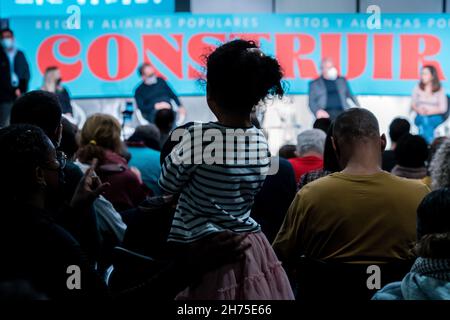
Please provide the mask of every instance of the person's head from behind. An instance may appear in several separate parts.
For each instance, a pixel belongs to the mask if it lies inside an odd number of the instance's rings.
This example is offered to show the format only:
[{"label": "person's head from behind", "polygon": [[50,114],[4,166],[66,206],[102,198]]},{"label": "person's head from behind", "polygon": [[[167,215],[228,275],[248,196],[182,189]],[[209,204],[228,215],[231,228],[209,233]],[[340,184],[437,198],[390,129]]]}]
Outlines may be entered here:
[{"label": "person's head from behind", "polygon": [[393,149],[395,149],[397,143],[401,137],[409,133],[410,131],[410,124],[408,120],[401,118],[395,118],[391,123],[389,127],[389,136],[391,140]]},{"label": "person's head from behind", "polygon": [[121,139],[121,126],[118,120],[111,115],[98,113],[89,117],[84,124],[80,134],[80,148],[78,151],[78,157],[81,162],[86,163],[90,163],[95,158],[97,158],[99,164],[103,164],[105,157],[105,151],[108,150],[116,153],[121,154],[123,147]]},{"label": "person's head from behind", "polygon": [[132,135],[127,141],[133,143],[143,143],[147,147],[156,150],[161,150],[160,141],[160,132],[157,126],[153,124],[146,125],[142,125],[137,127]]},{"label": "person's head from behind", "polygon": [[143,63],[138,69],[138,73],[142,80],[145,82],[149,79],[152,79],[156,77],[156,72],[154,68],[151,64],[147,63]]},{"label": "person's head from behind", "polygon": [[427,143],[421,136],[409,134],[405,134],[399,141],[395,150],[395,154],[398,165],[409,168],[420,168],[425,166],[425,162],[427,161],[429,152]]},{"label": "person's head from behind", "polygon": [[437,189],[446,187],[450,187],[450,139],[446,139],[442,144],[437,151],[433,157],[430,164],[429,169],[431,175],[432,183],[432,188]]},{"label": "person's head from behind", "polygon": [[0,196],[5,198],[3,200],[10,204],[32,204],[28,201],[44,201],[45,197],[55,193],[59,189],[60,174],[63,164],[57,158],[55,149],[52,143],[43,131],[39,128],[35,126],[26,124],[20,124],[7,127],[0,130],[0,148],[2,151],[2,157],[0,157],[0,165],[4,171],[0,180]]},{"label": "person's head from behind", "polygon": [[325,140],[327,135],[321,130],[317,129],[312,129],[310,130],[306,130],[301,133],[297,136],[297,148],[296,153],[298,157],[314,156],[322,158],[323,157]]},{"label": "person's head from behind", "polygon": [[283,76],[281,68],[277,60],[264,54],[253,41],[239,40],[233,40],[222,45],[215,49],[206,59],[206,67],[207,101],[210,108],[221,123],[225,118],[230,122],[240,125],[244,123],[250,124],[250,115],[254,106],[269,97],[278,96],[282,96],[284,92],[281,81]]},{"label": "person's head from behind", "polygon": [[59,149],[65,153],[68,159],[73,159],[78,149],[78,145],[77,136],[79,131],[77,126],[64,117],[62,119],[62,137]]},{"label": "person's head from behind", "polygon": [[0,42],[2,47],[7,50],[11,50],[14,49],[15,44],[15,40],[13,31],[12,30],[8,28],[5,28],[0,30]]},{"label": "person's head from behind", "polygon": [[328,58],[324,58],[321,62],[320,68],[322,77],[328,80],[336,80],[338,76],[338,71],[332,59],[327,57]]},{"label": "person's head from behind", "polygon": [[58,98],[55,94],[40,90],[39,90],[26,93],[16,100],[11,111],[11,124],[32,124],[42,129],[57,148],[60,144],[62,132],[62,123],[61,125],[62,116],[61,105]]},{"label": "person's head from behind", "polygon": [[431,86],[432,92],[436,92],[440,90],[441,88],[440,80],[438,74],[437,69],[432,65],[427,65],[422,68],[421,72],[421,76],[419,84],[420,89],[425,90],[426,86]]},{"label": "person's head from behind", "polygon": [[345,111],[337,117],[333,125],[333,134],[332,138],[333,146],[341,168],[343,169],[347,166],[348,162],[354,158],[358,161],[364,161],[381,164],[381,155],[386,145],[386,139],[384,134],[380,136],[379,125],[375,116],[368,110],[361,108],[353,108]]},{"label": "person's head from behind", "polygon": [[170,109],[161,109],[163,110],[158,110],[155,115],[154,123],[160,131],[162,133],[168,134],[170,132],[174,125],[175,119],[176,121],[174,112]]},{"label": "person's head from behind", "polygon": [[316,119],[313,125],[314,130],[315,129],[319,129],[326,133],[328,133],[330,127],[332,122],[329,118],[318,118],[320,119]]},{"label": "person's head from behind", "polygon": [[287,159],[296,158],[297,156],[296,152],[297,148],[297,146],[292,144],[286,144],[288,145],[283,145],[279,150],[279,154],[278,152],[279,157],[281,157]]},{"label": "person's head from behind", "polygon": [[424,198],[418,208],[417,213],[417,243],[415,249],[417,255],[424,258],[443,259],[450,259],[450,190],[448,187],[433,191]]}]

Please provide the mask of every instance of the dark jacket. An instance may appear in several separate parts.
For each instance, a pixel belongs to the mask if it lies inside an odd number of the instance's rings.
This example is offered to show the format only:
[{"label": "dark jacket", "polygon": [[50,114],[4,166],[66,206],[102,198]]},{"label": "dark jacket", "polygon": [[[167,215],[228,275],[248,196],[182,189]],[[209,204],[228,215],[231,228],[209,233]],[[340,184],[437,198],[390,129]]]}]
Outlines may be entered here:
[{"label": "dark jacket", "polygon": [[[0,102],[9,102],[14,101],[16,97],[15,92],[16,88],[13,87],[11,81],[11,68],[9,60],[7,55],[3,49],[0,49]],[[30,71],[28,63],[25,56],[23,52],[18,49],[14,61],[14,68],[15,72],[19,79],[19,83],[18,87],[22,93],[27,92],[30,79]]]},{"label": "dark jacket", "polygon": [[[327,91],[325,83],[323,78],[319,77],[309,83],[309,107],[314,116],[319,109],[325,109],[327,104]],[[341,101],[344,110],[351,107],[347,100],[349,97],[358,107],[359,105],[357,100],[353,95],[346,79],[342,77],[338,77],[336,80],[336,85]]]},{"label": "dark jacket", "polygon": [[[107,294],[106,287],[90,265],[86,256],[76,240],[64,229],[55,223],[49,216],[47,212],[31,207],[24,206],[2,210],[2,222],[3,230],[0,234],[0,250],[2,254],[2,262],[0,266],[0,281],[15,280],[24,280],[31,284],[34,289],[52,299],[90,298],[103,296]],[[68,275],[67,268],[72,265],[80,266],[81,274],[81,289],[69,290],[67,283]]]},{"label": "dark jacket", "polygon": [[263,232],[271,243],[274,240],[282,224],[288,209],[296,193],[296,180],[293,168],[287,159],[278,158],[279,164],[279,168],[276,174],[267,176],[262,188],[256,197],[252,210],[251,215],[261,226]]},{"label": "dark jacket", "polygon": [[178,106],[182,105],[176,95],[164,79],[158,77],[156,83],[149,85],[142,83],[139,85],[135,92],[135,97],[136,103],[138,107],[141,111],[143,115],[148,121],[153,122],[154,117],[155,113],[155,104],[161,102],[166,102],[172,105],[172,99]]}]

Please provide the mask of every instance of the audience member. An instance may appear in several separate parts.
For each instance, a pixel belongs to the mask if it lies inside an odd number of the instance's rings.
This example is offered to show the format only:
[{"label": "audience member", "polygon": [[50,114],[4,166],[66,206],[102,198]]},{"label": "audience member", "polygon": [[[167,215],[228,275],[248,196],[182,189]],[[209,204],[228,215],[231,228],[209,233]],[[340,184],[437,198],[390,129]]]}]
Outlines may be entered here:
[{"label": "audience member", "polygon": [[169,110],[162,109],[164,110],[159,110],[155,115],[155,120],[154,122],[160,132],[160,146],[162,147],[165,143],[168,137],[170,132],[173,128],[175,124],[175,117],[174,113]]},{"label": "audience member", "polygon": [[417,212],[417,243],[415,249],[417,258],[410,272],[405,276],[401,282],[396,282],[389,284],[377,292],[373,298],[375,300],[450,300],[450,214],[450,188],[444,188],[433,191],[425,197],[419,206]]},{"label": "audience member", "polygon": [[[250,211],[253,205],[255,196],[260,189],[270,166],[270,160],[267,142],[260,130],[252,126],[250,115],[254,107],[268,96],[283,95],[281,67],[276,60],[266,55],[252,41],[234,40],[220,46],[208,56],[206,65],[207,95],[208,105],[219,121],[205,124],[196,124],[184,131],[183,139],[165,159],[159,185],[169,194],[180,195],[168,239],[175,245],[181,247],[187,243],[222,230],[233,230],[239,233],[248,233],[247,239],[252,246],[246,253],[246,262],[225,266],[204,276],[198,284],[187,288],[179,294],[178,299],[294,299],[293,293],[286,275],[270,245],[257,222],[250,217]],[[203,155],[204,142],[193,132],[221,134],[225,138],[238,132],[244,132],[246,139],[233,139],[233,143],[221,154],[227,158],[231,151],[234,156],[237,150],[246,154],[256,149],[257,156],[254,163],[235,161],[231,162],[222,157],[212,163],[207,159],[191,162],[191,156],[195,156],[199,144]],[[223,148],[223,144],[218,141],[208,141],[208,147]]]},{"label": "audience member", "polygon": [[158,185],[158,180],[161,173],[160,154],[159,150],[160,138],[159,130],[155,125],[151,124],[151,125],[137,127],[133,135],[127,140],[128,152],[132,155],[128,165],[135,167],[141,172],[143,183],[152,191],[154,195],[161,195],[161,190]]},{"label": "audience member", "polygon": [[416,210],[420,202],[429,191],[427,187],[418,181],[402,179],[381,170],[381,153],[386,145],[385,135],[380,136],[378,122],[372,113],[364,109],[355,108],[346,111],[337,117],[333,129],[333,146],[340,164],[343,170],[329,175],[306,185],[296,195],[273,245],[280,258],[291,269],[299,256],[304,255],[309,258],[328,261],[337,261],[349,263],[374,263],[397,259],[408,259],[410,255],[410,245],[415,239],[415,220]]},{"label": "audience member", "polygon": [[296,150],[297,149],[296,145],[287,144],[287,145],[282,146],[279,150],[279,157],[289,160],[288,159],[296,158],[297,157]]},{"label": "audience member", "polygon": [[391,149],[383,151],[382,164],[382,169],[390,173],[394,167],[397,163],[395,155],[395,150],[398,142],[400,138],[410,132],[410,124],[408,120],[401,118],[395,118],[391,123],[389,127],[389,135],[391,142]]},{"label": "audience member", "polygon": [[309,183],[323,177],[335,172],[341,171],[341,169],[334,150],[333,148],[332,139],[333,125],[331,125],[328,131],[325,141],[323,159],[323,168],[321,169],[311,171],[304,174],[301,177],[296,190],[300,190],[304,186]]},{"label": "audience member", "polygon": [[430,188],[432,188],[431,167],[432,160],[433,160],[435,155],[439,149],[442,144],[448,140],[448,138],[443,136],[434,139],[432,143],[429,148],[429,154],[427,164],[428,164],[427,168],[427,172],[428,172],[426,177],[422,179],[422,182],[428,186]]},{"label": "audience member", "polygon": [[[125,234],[126,226],[122,220],[121,215],[116,211],[111,203],[101,195],[93,202],[93,206],[97,223],[99,242],[99,264],[97,269],[106,268],[110,262],[111,257],[111,253],[114,247],[121,245]],[[63,117],[62,122],[63,126],[60,150],[66,154],[69,160],[74,160],[78,149],[77,139],[78,131],[78,127],[70,122],[69,120]],[[74,162],[84,173],[88,170],[89,166],[84,165],[79,162]]]},{"label": "audience member", "polygon": [[62,126],[61,140],[60,144],[59,149],[65,153],[69,161],[74,161],[78,148],[78,143],[77,138],[79,131],[78,127],[63,116],[61,120]]},{"label": "audience member", "polygon": [[432,183],[432,189],[434,190],[446,187],[450,187],[450,139],[447,139],[440,147],[433,158],[430,165],[430,171]]},{"label": "audience member", "polygon": [[160,151],[162,146],[160,143],[161,139],[161,135],[158,127],[154,124],[149,124],[147,125],[143,125],[136,127],[134,132],[127,140],[127,145],[140,144],[144,144],[148,148],[158,151]]},{"label": "audience member", "polygon": [[328,132],[332,122],[330,119],[331,118],[320,118],[316,119],[313,125],[314,130],[315,129],[319,129],[325,132],[326,133]]},{"label": "audience member", "polygon": [[308,172],[315,170],[322,169],[323,167],[323,159],[324,147],[326,135],[322,130],[316,129],[307,130],[299,134],[297,138],[297,148],[296,153],[298,157],[289,159],[289,161],[294,169],[296,181],[298,183],[302,175]]},{"label": "audience member", "polygon": [[280,158],[272,158],[272,161],[278,161],[278,169],[276,173],[272,175],[268,175],[260,191],[256,196],[251,215],[261,226],[261,230],[266,236],[269,242],[272,242],[281,226],[287,211],[296,193],[297,184],[294,171],[290,163],[286,159]]},{"label": "audience member", "polygon": [[[55,192],[59,187],[58,172],[63,164],[57,158],[54,146],[41,129],[30,125],[14,125],[0,130],[0,148],[4,153],[0,160],[0,167],[4,169],[0,183],[0,196],[4,214],[2,218],[3,230],[0,235],[0,244],[2,253],[1,276],[29,281],[33,288],[52,299],[65,299],[85,297],[96,298],[106,295],[106,287],[95,273],[77,241],[65,229],[54,223],[46,209],[50,198],[55,196]],[[91,206],[95,198],[104,191],[106,185],[97,183],[91,176],[92,167],[82,179],[71,202],[71,207],[79,209]],[[68,268],[73,265],[77,266],[81,269],[80,289],[72,290],[67,286]]]},{"label": "audience member", "polygon": [[81,131],[80,140],[80,148],[78,151],[78,158],[82,164],[90,164],[94,159],[98,159],[99,165],[96,171],[102,181],[109,182],[111,186],[104,195],[114,206],[118,212],[133,208],[140,204],[149,193],[142,181],[140,173],[137,169],[128,167],[127,162],[121,155],[123,145],[121,139],[121,127],[119,121],[111,115],[101,114],[94,114],[87,119]]},{"label": "audience member", "polygon": [[[92,208],[85,208],[82,214],[71,209],[69,204],[83,175],[82,171],[62,152],[58,150],[57,157],[65,165],[58,171],[60,180],[59,189],[52,191],[55,193],[49,202],[47,209],[51,211],[57,222],[74,236],[92,261],[99,255],[99,246],[97,234],[97,224],[95,214]],[[43,130],[54,146],[58,149],[61,143],[62,133],[62,113],[60,104],[55,94],[43,91],[32,91],[23,95],[16,100],[11,111],[11,124],[31,124],[37,126]]]},{"label": "audience member", "polygon": [[428,158],[428,152],[429,154],[428,146],[424,138],[417,135],[405,134],[398,142],[395,152],[397,163],[392,170],[391,173],[397,176],[412,179],[424,179],[427,175],[427,171],[426,162]]}]

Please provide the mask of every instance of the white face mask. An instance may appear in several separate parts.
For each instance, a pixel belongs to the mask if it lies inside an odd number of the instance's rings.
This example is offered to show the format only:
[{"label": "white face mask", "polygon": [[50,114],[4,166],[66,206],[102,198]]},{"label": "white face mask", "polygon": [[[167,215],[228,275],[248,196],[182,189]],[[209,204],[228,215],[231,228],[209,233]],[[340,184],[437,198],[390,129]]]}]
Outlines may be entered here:
[{"label": "white face mask", "polygon": [[335,67],[331,67],[333,68],[328,69],[326,73],[326,79],[331,80],[336,80],[338,76],[338,72],[336,68]]},{"label": "white face mask", "polygon": [[2,47],[6,49],[12,49],[14,46],[14,40],[11,38],[4,38],[6,39],[2,39],[1,42]]},{"label": "white face mask", "polygon": [[148,77],[144,80],[145,84],[150,85],[155,84],[157,82],[157,78],[156,75],[151,75],[153,76]]}]

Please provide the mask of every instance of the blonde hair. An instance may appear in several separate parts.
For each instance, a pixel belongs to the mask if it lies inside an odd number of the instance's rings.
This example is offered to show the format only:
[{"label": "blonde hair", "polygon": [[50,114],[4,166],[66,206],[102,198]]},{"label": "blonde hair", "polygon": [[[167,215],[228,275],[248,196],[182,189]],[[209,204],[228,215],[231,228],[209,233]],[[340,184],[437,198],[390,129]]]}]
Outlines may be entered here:
[{"label": "blonde hair", "polygon": [[113,116],[106,114],[97,113],[89,117],[86,121],[80,133],[80,148],[78,153],[78,157],[81,162],[88,163],[94,158],[98,159],[100,164],[103,163],[105,150],[109,150],[119,154],[122,150],[121,131],[121,126],[118,120]]}]

